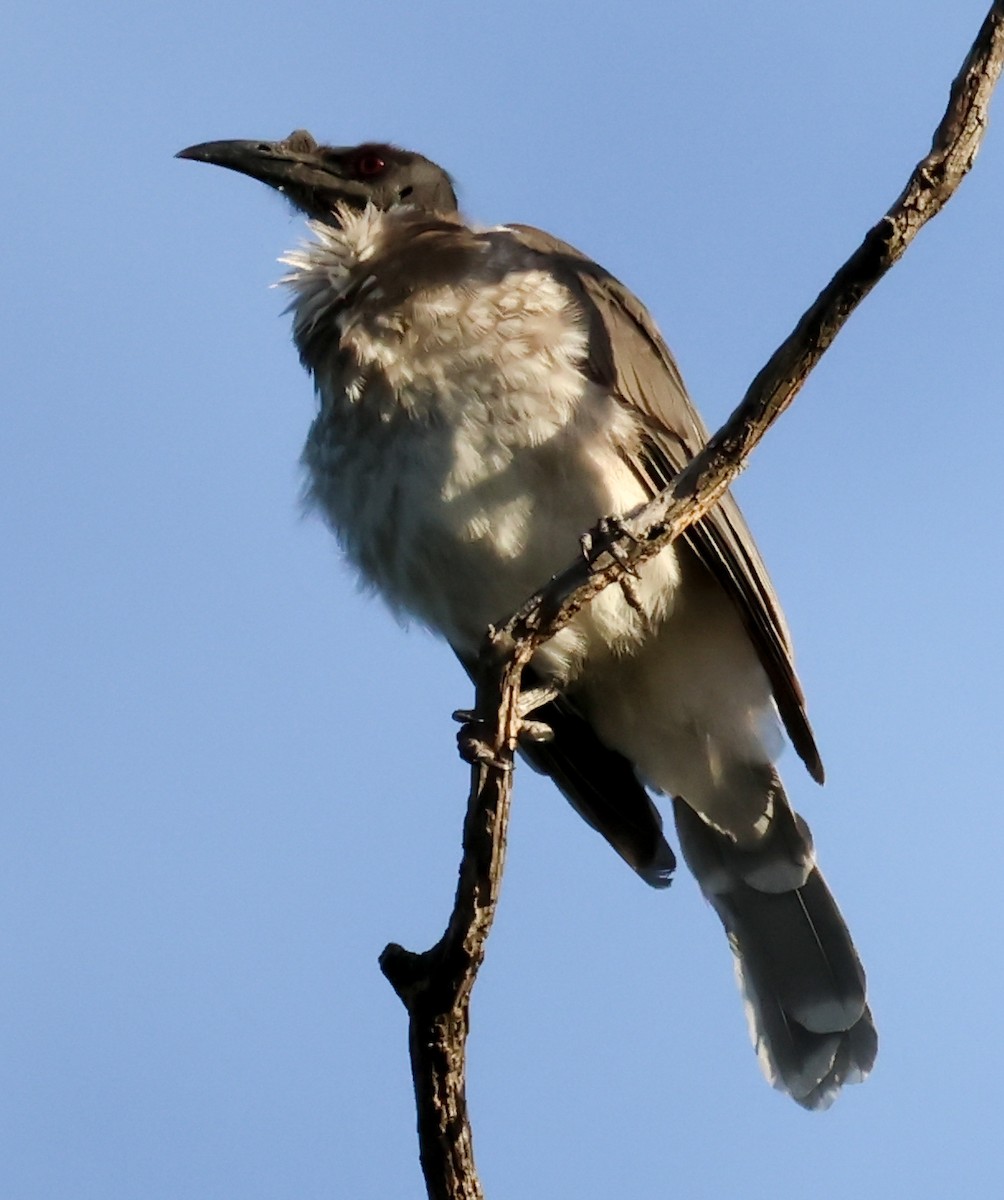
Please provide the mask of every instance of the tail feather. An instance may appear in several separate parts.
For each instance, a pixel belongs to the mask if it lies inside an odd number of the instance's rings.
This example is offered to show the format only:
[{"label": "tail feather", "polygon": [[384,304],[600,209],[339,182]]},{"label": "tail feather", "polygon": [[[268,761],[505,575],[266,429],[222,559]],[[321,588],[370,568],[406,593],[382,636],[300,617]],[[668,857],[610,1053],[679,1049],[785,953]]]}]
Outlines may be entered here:
[{"label": "tail feather", "polygon": [[807,1108],[827,1108],[845,1083],[859,1082],[869,1074],[877,1052],[877,1037],[865,997],[865,975],[847,927],[814,859],[808,826],[791,810],[778,783],[773,800],[778,829],[764,834],[761,864],[754,849],[737,850],[734,841],[702,820],[682,799],[673,802],[683,855],[723,924],[736,960],[737,977],[744,997],[751,1035],[767,1080]]}]

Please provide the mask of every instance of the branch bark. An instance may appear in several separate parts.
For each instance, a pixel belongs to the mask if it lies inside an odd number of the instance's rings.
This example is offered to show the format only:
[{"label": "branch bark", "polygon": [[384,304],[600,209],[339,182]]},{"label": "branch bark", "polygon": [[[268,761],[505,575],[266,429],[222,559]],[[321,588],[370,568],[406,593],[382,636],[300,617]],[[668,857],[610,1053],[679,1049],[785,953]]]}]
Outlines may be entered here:
[{"label": "branch bark", "polygon": [[590,561],[578,560],[555,577],[500,628],[490,630],[481,653],[477,682],[477,713],[483,729],[484,752],[474,765],[463,837],[463,853],[453,913],[440,942],[420,955],[391,943],[382,953],[379,965],[410,1013],[409,1043],[416,1096],[421,1163],[431,1200],[484,1200],[475,1165],[465,1091],[465,1058],[470,996],[497,905],[504,861],[514,759],[520,724],[517,708],[522,672],[540,646],[567,624],[597,593],[661,550],[710,510],[743,468],[750,452],[789,404],[853,310],[904,252],[920,228],[941,210],[971,168],[986,130],[990,98],[1004,62],[1004,0],[995,0],[951,89],[947,110],[935,132],[929,154],[916,166],[900,196],[839,270],[750,385],[742,402],[664,494],[621,520],[615,534],[597,529]]}]

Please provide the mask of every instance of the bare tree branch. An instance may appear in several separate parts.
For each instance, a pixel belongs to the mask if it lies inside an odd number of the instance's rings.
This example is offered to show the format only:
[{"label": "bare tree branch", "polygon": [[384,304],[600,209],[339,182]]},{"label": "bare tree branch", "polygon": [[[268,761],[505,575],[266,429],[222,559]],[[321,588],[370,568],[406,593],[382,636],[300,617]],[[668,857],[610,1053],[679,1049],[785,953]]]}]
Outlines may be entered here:
[{"label": "bare tree branch", "polygon": [[441,941],[421,955],[391,944],[381,954],[381,968],[410,1012],[410,1049],[416,1095],[422,1168],[431,1200],[483,1200],[475,1166],[465,1093],[465,1057],[470,995],[494,915],[503,869],[515,749],[521,722],[517,709],[522,672],[538,647],[565,626],[597,593],[661,550],[710,510],[742,469],[751,450],[789,404],[857,305],[900,257],[923,224],[939,212],[971,168],[985,132],[990,98],[1004,62],[1004,0],[995,1],[951,89],[947,111],[935,132],[930,153],[917,165],[901,195],[840,269],[751,384],[740,405],[665,493],[614,525],[614,533],[597,528],[591,562],[577,561],[550,581],[503,626],[489,631],[479,664],[476,699],[484,745],[474,766],[463,838],[463,854],[453,914]]}]

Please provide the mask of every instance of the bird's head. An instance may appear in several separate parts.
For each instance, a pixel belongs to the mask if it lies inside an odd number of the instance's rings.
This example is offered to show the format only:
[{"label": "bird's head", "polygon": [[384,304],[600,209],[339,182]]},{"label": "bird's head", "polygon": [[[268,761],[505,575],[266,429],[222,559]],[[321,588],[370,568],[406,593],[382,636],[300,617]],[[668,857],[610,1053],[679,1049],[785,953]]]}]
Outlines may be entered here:
[{"label": "bird's head", "polygon": [[386,144],[368,143],[353,147],[333,147],[319,144],[306,130],[297,130],[280,142],[232,140],[203,143],[181,150],[176,157],[219,165],[257,179],[285,195],[294,208],[312,218],[332,222],[341,206],[361,210],[370,204],[383,211],[405,205],[440,214],[456,213],[458,205],[451,179],[443,169],[421,155]]}]

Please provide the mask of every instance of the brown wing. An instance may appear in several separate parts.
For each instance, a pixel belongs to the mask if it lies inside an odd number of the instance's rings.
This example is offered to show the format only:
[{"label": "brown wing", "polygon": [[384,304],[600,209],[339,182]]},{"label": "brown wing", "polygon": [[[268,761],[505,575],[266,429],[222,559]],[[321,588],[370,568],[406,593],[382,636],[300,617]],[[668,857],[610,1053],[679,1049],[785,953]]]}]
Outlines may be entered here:
[{"label": "brown wing", "polygon": [[[646,432],[641,447],[624,447],[625,460],[653,495],[660,491],[704,445],[709,434],[690,400],[677,365],[644,305],[619,281],[567,244],[530,226],[507,226],[522,245],[547,257],[547,268],[565,283],[579,299],[589,324],[589,375],[601,385],[612,389],[624,403],[643,415]],[[804,697],[794,667],[790,637],[781,607],[750,531],[733,497],[728,492],[712,511],[683,536],[735,602],[769,678],[777,706],[790,739],[814,779],[822,783],[824,770],[806,713]]]}]

